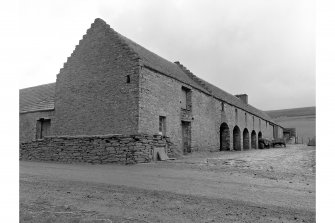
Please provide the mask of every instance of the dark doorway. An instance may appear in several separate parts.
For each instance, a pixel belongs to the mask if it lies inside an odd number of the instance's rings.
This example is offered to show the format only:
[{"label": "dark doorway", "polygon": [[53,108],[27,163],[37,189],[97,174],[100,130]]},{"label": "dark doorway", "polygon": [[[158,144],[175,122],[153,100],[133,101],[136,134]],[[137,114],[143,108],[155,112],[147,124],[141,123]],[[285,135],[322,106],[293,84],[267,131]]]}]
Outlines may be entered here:
[{"label": "dark doorway", "polygon": [[235,126],[233,130],[233,146],[234,150],[240,151],[241,149],[241,139],[240,130],[238,126]]},{"label": "dark doorway", "polygon": [[190,122],[182,121],[182,142],[183,150],[184,154],[189,153],[191,153],[191,124]]},{"label": "dark doorway", "polygon": [[41,139],[45,137],[43,136],[48,136],[50,133],[51,120],[50,119],[46,119],[42,118],[37,121],[36,132],[36,137],[37,139]]},{"label": "dark doorway", "polygon": [[251,134],[251,147],[252,149],[256,149],[257,147],[257,139],[256,132],[253,130]]},{"label": "dark doorway", "polygon": [[262,139],[262,132],[259,132],[258,135],[258,141],[261,137]]},{"label": "dark doorway", "polygon": [[222,123],[220,127],[220,151],[230,150],[230,133],[228,125],[226,123]]},{"label": "dark doorway", "polygon": [[249,148],[249,141],[250,143],[249,137],[249,133],[246,127],[243,132],[243,150],[248,150]]}]

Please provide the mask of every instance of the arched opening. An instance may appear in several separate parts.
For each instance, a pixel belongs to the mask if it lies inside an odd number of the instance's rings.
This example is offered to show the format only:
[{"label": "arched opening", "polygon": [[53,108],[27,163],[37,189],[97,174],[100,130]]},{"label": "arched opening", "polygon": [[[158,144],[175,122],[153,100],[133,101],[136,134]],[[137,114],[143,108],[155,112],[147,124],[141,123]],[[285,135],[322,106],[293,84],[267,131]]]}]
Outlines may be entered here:
[{"label": "arched opening", "polygon": [[220,127],[220,151],[229,150],[230,150],[230,133],[228,125],[226,123],[222,123]]},{"label": "arched opening", "polygon": [[237,151],[241,150],[241,139],[240,130],[238,126],[235,126],[233,130],[233,146],[234,150],[239,150]]},{"label": "arched opening", "polygon": [[[258,134],[258,142],[261,137],[262,139],[262,133],[260,131]],[[260,143],[258,147],[260,148]]]},{"label": "arched opening", "polygon": [[243,132],[243,150],[248,150],[249,148],[249,141],[250,143],[249,137],[249,133],[246,127]]},{"label": "arched opening", "polygon": [[256,149],[257,147],[257,141],[256,132],[253,130],[251,134],[251,147],[252,149]]}]

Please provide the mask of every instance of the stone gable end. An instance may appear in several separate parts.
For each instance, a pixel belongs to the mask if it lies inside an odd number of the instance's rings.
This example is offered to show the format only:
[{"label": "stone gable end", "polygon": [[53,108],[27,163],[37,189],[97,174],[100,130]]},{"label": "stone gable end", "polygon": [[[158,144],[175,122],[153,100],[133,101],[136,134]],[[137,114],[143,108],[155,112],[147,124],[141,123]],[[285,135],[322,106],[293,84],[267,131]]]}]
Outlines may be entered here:
[{"label": "stone gable end", "polygon": [[66,62],[57,77],[55,99],[55,121],[53,127],[53,132],[57,135],[75,135],[86,134],[90,135],[107,134],[130,134],[137,133],[138,129],[138,80],[139,58],[105,22],[99,19],[96,19]]}]

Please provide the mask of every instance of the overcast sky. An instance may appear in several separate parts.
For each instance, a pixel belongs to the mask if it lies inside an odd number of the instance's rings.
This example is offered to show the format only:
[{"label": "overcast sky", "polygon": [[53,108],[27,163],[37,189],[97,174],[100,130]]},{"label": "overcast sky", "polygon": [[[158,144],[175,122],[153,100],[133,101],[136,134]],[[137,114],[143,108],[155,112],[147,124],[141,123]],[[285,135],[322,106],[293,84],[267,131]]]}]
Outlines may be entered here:
[{"label": "overcast sky", "polygon": [[232,94],[245,93],[249,95],[249,103],[263,110],[267,110],[311,106],[315,106],[315,22],[314,1],[310,0],[217,0],[206,1],[184,0],[108,0],[104,1],[88,0],[66,0],[44,1],[21,1],[19,5],[20,13],[20,30],[21,52],[18,70],[20,74],[20,88],[55,82],[57,73],[96,17],[106,21],[113,29],[159,55],[173,62],[179,61],[196,75]]}]

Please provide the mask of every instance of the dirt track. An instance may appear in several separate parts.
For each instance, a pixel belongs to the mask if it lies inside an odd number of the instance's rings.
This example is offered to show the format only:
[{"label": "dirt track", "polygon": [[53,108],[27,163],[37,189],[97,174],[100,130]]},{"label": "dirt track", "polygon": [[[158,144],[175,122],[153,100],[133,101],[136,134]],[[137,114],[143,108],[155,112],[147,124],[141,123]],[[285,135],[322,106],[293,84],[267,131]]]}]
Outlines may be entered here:
[{"label": "dirt track", "polygon": [[197,153],[180,160],[169,162],[162,162],[129,166],[111,165],[60,164],[50,163],[20,162],[20,221],[25,222],[176,222],[315,222],[315,147],[294,146],[286,148],[276,148],[268,150],[256,150],[241,152],[222,152],[201,154]]}]

